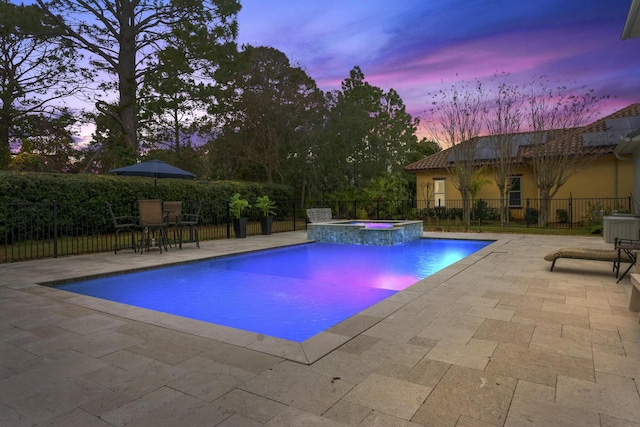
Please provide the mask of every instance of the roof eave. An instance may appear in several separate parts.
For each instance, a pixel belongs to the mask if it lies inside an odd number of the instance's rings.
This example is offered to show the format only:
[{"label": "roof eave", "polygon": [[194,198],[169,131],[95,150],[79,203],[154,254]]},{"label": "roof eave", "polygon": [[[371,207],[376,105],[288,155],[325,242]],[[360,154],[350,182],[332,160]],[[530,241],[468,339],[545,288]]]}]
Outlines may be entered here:
[{"label": "roof eave", "polygon": [[623,156],[626,154],[633,154],[640,146],[640,130],[637,130],[621,140],[621,142],[615,147],[614,152],[617,159],[624,160],[630,160]]},{"label": "roof eave", "polygon": [[632,38],[636,38],[640,37],[640,0],[633,0],[631,4],[625,24],[622,32],[621,39],[626,40]]}]

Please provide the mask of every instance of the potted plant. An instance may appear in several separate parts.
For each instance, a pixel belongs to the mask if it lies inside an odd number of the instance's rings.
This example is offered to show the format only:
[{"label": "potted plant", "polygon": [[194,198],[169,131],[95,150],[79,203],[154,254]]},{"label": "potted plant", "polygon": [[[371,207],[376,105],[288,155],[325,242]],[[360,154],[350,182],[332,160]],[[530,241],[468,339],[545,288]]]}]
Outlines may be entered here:
[{"label": "potted plant", "polygon": [[275,203],[269,199],[267,195],[257,198],[255,206],[261,210],[263,215],[261,218],[261,223],[262,235],[270,235],[271,233],[274,216],[276,212]]},{"label": "potted plant", "polygon": [[247,217],[241,217],[242,211],[250,206],[247,200],[242,198],[240,194],[236,192],[233,196],[229,202],[230,211],[233,216],[234,230],[236,238],[246,238],[246,230],[248,219]]}]

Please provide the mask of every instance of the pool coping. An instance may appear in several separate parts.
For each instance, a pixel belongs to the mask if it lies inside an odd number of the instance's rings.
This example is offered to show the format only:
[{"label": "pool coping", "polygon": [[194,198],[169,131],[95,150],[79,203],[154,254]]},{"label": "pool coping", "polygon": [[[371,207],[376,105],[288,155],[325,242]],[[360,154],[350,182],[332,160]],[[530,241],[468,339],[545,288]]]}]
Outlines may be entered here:
[{"label": "pool coping", "polygon": [[48,282],[42,281],[36,285],[48,288],[48,296],[65,302],[111,315],[167,328],[205,338],[211,339],[275,356],[306,365],[310,365],[365,331],[386,319],[417,298],[440,286],[446,285],[446,281],[495,251],[508,242],[508,239],[496,239],[471,235],[458,238],[432,237],[424,232],[422,238],[430,238],[450,240],[480,240],[493,242],[480,250],[360,312],[314,336],[302,342],[297,342],[183,317],[125,304],[83,295],[55,288],[51,284],[81,280],[85,278],[124,273],[200,261],[213,258],[314,242],[312,241],[292,242],[248,250],[233,250],[213,256],[204,254],[200,257],[138,268],[111,269],[107,272],[89,276],[85,275],[59,279]]},{"label": "pool coping", "polygon": [[[422,221],[414,220],[335,220],[328,222],[310,223],[307,227],[307,232],[310,239],[321,242],[374,246],[392,246],[396,244],[409,242],[421,238],[424,233]],[[364,224],[391,224],[391,227],[385,228],[370,228]]]}]

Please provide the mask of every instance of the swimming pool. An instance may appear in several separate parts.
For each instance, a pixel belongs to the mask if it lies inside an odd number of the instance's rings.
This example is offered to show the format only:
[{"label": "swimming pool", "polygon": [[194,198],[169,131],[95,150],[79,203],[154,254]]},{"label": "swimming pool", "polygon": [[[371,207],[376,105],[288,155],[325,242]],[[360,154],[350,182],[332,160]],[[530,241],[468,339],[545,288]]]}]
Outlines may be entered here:
[{"label": "swimming pool", "polygon": [[466,240],[421,239],[416,241],[394,246],[362,246],[325,243],[313,243],[218,258],[186,264],[66,284],[56,288],[86,295],[292,341],[302,342],[336,324],[492,243],[488,241]]}]

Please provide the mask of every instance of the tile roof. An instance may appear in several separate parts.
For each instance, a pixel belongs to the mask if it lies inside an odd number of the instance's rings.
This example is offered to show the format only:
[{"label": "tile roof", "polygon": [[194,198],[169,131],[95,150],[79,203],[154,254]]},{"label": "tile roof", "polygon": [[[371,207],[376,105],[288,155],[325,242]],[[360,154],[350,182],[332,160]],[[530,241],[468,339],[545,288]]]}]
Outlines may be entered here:
[{"label": "tile roof", "polygon": [[[610,120],[636,116],[640,119],[640,103],[635,103],[580,128],[574,129],[563,129],[547,131],[547,144],[553,144],[554,148],[559,144],[564,145],[573,152],[582,153],[586,150],[594,155],[612,155],[617,143],[598,144],[596,136],[600,133],[606,135],[610,129]],[[449,159],[452,153],[451,147],[403,167],[406,172],[413,173],[429,170],[446,169],[449,165]],[[532,150],[525,145],[521,145],[514,159],[515,163],[524,163],[533,156]],[[460,143],[460,148],[467,144],[476,144],[485,137],[477,137]],[[583,142],[585,134],[594,135],[589,146]],[[477,160],[479,163],[490,164],[494,161],[486,158]],[[533,132],[524,132],[513,135],[524,135],[533,134]]]}]

